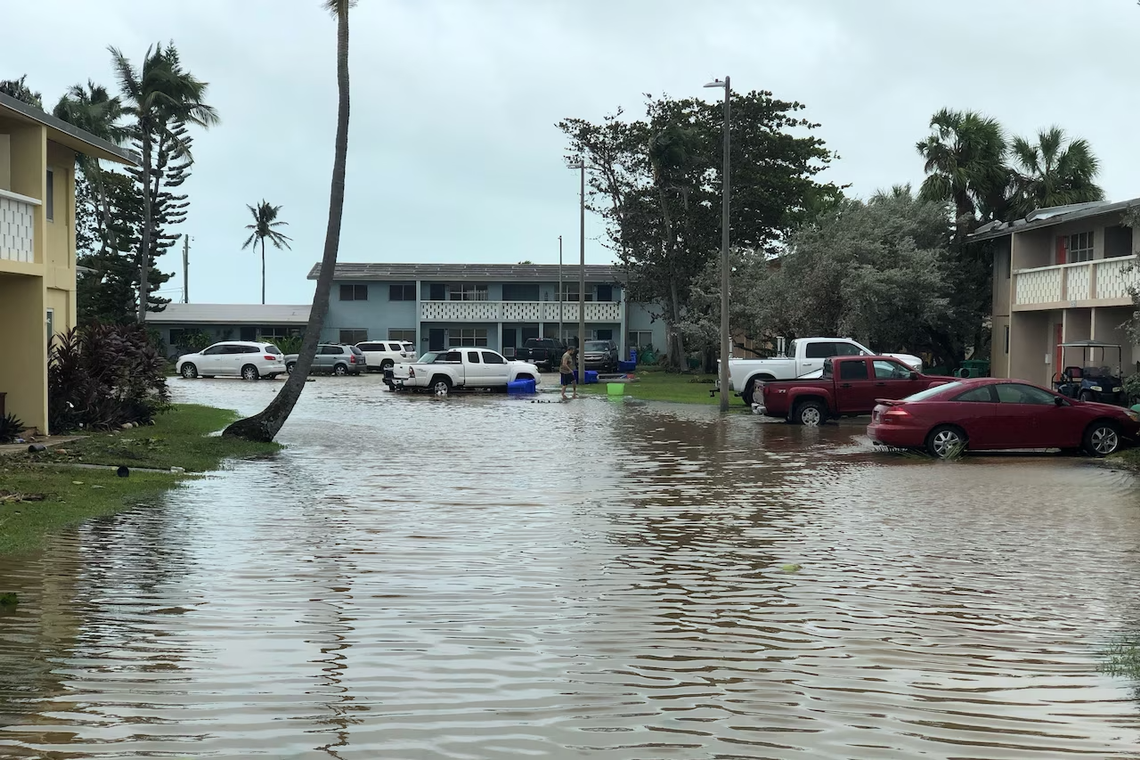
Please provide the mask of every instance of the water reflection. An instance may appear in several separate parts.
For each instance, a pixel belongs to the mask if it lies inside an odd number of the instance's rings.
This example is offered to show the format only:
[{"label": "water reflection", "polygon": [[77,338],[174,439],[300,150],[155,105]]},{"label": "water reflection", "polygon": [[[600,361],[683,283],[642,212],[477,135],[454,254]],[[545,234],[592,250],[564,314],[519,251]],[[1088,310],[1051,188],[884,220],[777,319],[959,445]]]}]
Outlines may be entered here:
[{"label": "water reflection", "polygon": [[[697,757],[1135,757],[1140,724],[1127,679],[1098,671],[1106,640],[1135,624],[1140,501],[1132,478],[1074,459],[979,458],[946,464],[877,456],[855,426],[808,430],[681,407],[606,403],[536,404],[495,397],[445,399],[392,397],[368,379],[314,382],[284,434],[291,448],[272,461],[244,463],[173,493],[165,502],[61,535],[43,555],[0,565],[0,586],[20,591],[24,603],[0,625],[0,756],[123,757],[149,753],[175,756],[406,757],[600,756],[618,758]],[[177,384],[180,399],[257,409],[275,386],[217,381]]]}]

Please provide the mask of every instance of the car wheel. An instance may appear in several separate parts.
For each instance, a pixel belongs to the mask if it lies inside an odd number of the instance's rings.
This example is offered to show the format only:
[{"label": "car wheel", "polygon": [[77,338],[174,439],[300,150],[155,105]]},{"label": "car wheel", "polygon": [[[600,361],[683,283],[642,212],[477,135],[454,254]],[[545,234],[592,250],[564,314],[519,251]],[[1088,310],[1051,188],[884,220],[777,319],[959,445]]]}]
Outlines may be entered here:
[{"label": "car wheel", "polygon": [[741,395],[741,397],[746,406],[751,407],[755,402],[754,397],[754,393],[756,389],[756,381],[752,380],[748,382],[748,383],[744,391]]},{"label": "car wheel", "polygon": [[253,364],[248,364],[242,367],[241,374],[242,379],[249,381],[260,380],[260,374],[257,368]]},{"label": "car wheel", "polygon": [[431,387],[435,395],[440,396],[444,396],[448,395],[452,387],[451,381],[445,377],[438,377],[433,379]]},{"label": "car wheel", "polygon": [[181,371],[181,377],[188,379],[194,379],[198,377],[198,371],[195,365],[188,362],[183,364]]},{"label": "car wheel", "polygon": [[1093,423],[1086,429],[1083,439],[1083,450],[1091,456],[1102,457],[1115,453],[1120,447],[1121,442],[1119,426],[1112,421],[1102,420]]},{"label": "car wheel", "polygon": [[809,427],[816,427],[822,425],[827,419],[827,408],[823,403],[817,400],[806,400],[799,403],[796,407],[793,417],[793,421],[801,425]]},{"label": "car wheel", "polygon": [[348,367],[343,364],[336,364],[333,369],[333,374],[337,376],[345,376],[348,372]]},{"label": "car wheel", "polygon": [[380,367],[380,371],[382,372],[390,370],[394,367],[394,361],[390,359],[386,359],[382,361]]},{"label": "car wheel", "polygon": [[286,369],[287,373],[291,375],[293,372],[296,365],[296,363],[295,362],[291,362],[286,365]]},{"label": "car wheel", "polygon": [[1085,402],[1091,402],[1095,400],[1094,395],[1091,391],[1087,390],[1082,390],[1078,397],[1080,401]]},{"label": "car wheel", "polygon": [[961,429],[950,425],[943,425],[935,428],[928,434],[925,444],[929,454],[938,459],[948,459],[959,455],[965,451],[969,441]]}]

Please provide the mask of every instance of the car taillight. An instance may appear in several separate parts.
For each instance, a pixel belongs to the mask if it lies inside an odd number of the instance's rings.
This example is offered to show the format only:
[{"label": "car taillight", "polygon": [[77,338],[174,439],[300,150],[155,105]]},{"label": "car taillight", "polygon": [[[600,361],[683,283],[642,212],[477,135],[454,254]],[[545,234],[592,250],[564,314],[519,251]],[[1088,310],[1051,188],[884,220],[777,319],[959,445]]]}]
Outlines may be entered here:
[{"label": "car taillight", "polygon": [[267,360],[271,361],[275,360],[275,356],[266,354],[264,357]]},{"label": "car taillight", "polygon": [[906,410],[900,409],[891,409],[886,411],[882,415],[882,419],[885,421],[900,421],[909,418],[910,414]]},{"label": "car taillight", "polygon": [[351,354],[349,359],[350,363],[356,363],[356,356]]}]

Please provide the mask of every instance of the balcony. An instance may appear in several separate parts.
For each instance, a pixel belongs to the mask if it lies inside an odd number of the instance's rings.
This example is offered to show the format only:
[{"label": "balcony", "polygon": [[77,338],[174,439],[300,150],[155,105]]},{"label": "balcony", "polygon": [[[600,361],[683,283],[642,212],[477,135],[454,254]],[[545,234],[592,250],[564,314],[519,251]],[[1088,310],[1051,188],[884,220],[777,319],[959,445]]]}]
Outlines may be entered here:
[{"label": "balcony", "polygon": [[[567,302],[561,304],[561,318],[558,302],[498,301],[425,301],[420,303],[420,320],[435,322],[490,322],[523,323],[575,322],[579,321],[579,303]],[[617,302],[585,302],[585,321],[593,323],[619,323],[621,319],[621,304]]]},{"label": "balcony", "polygon": [[0,190],[0,259],[24,263],[33,263],[35,259],[34,232],[35,206],[41,205],[39,201],[10,191]]},{"label": "balcony", "polygon": [[1084,306],[1107,306],[1130,305],[1129,287],[1140,286],[1140,270],[1136,269],[1138,256],[1126,256],[1038,268],[1014,270],[1013,309],[1019,311]]}]

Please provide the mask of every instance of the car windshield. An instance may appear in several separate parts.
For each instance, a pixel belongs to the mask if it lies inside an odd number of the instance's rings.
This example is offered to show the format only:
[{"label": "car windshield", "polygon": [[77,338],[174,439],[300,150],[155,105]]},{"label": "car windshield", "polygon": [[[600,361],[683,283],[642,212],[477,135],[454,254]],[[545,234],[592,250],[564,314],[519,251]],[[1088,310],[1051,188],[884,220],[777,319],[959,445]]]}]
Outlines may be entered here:
[{"label": "car windshield", "polygon": [[590,351],[603,352],[608,350],[608,342],[604,341],[587,341],[585,344],[585,350]]},{"label": "car windshield", "polygon": [[931,387],[907,397],[902,401],[921,401],[930,399],[932,397],[950,393],[963,388],[964,384],[960,382],[952,382],[941,385]]}]

